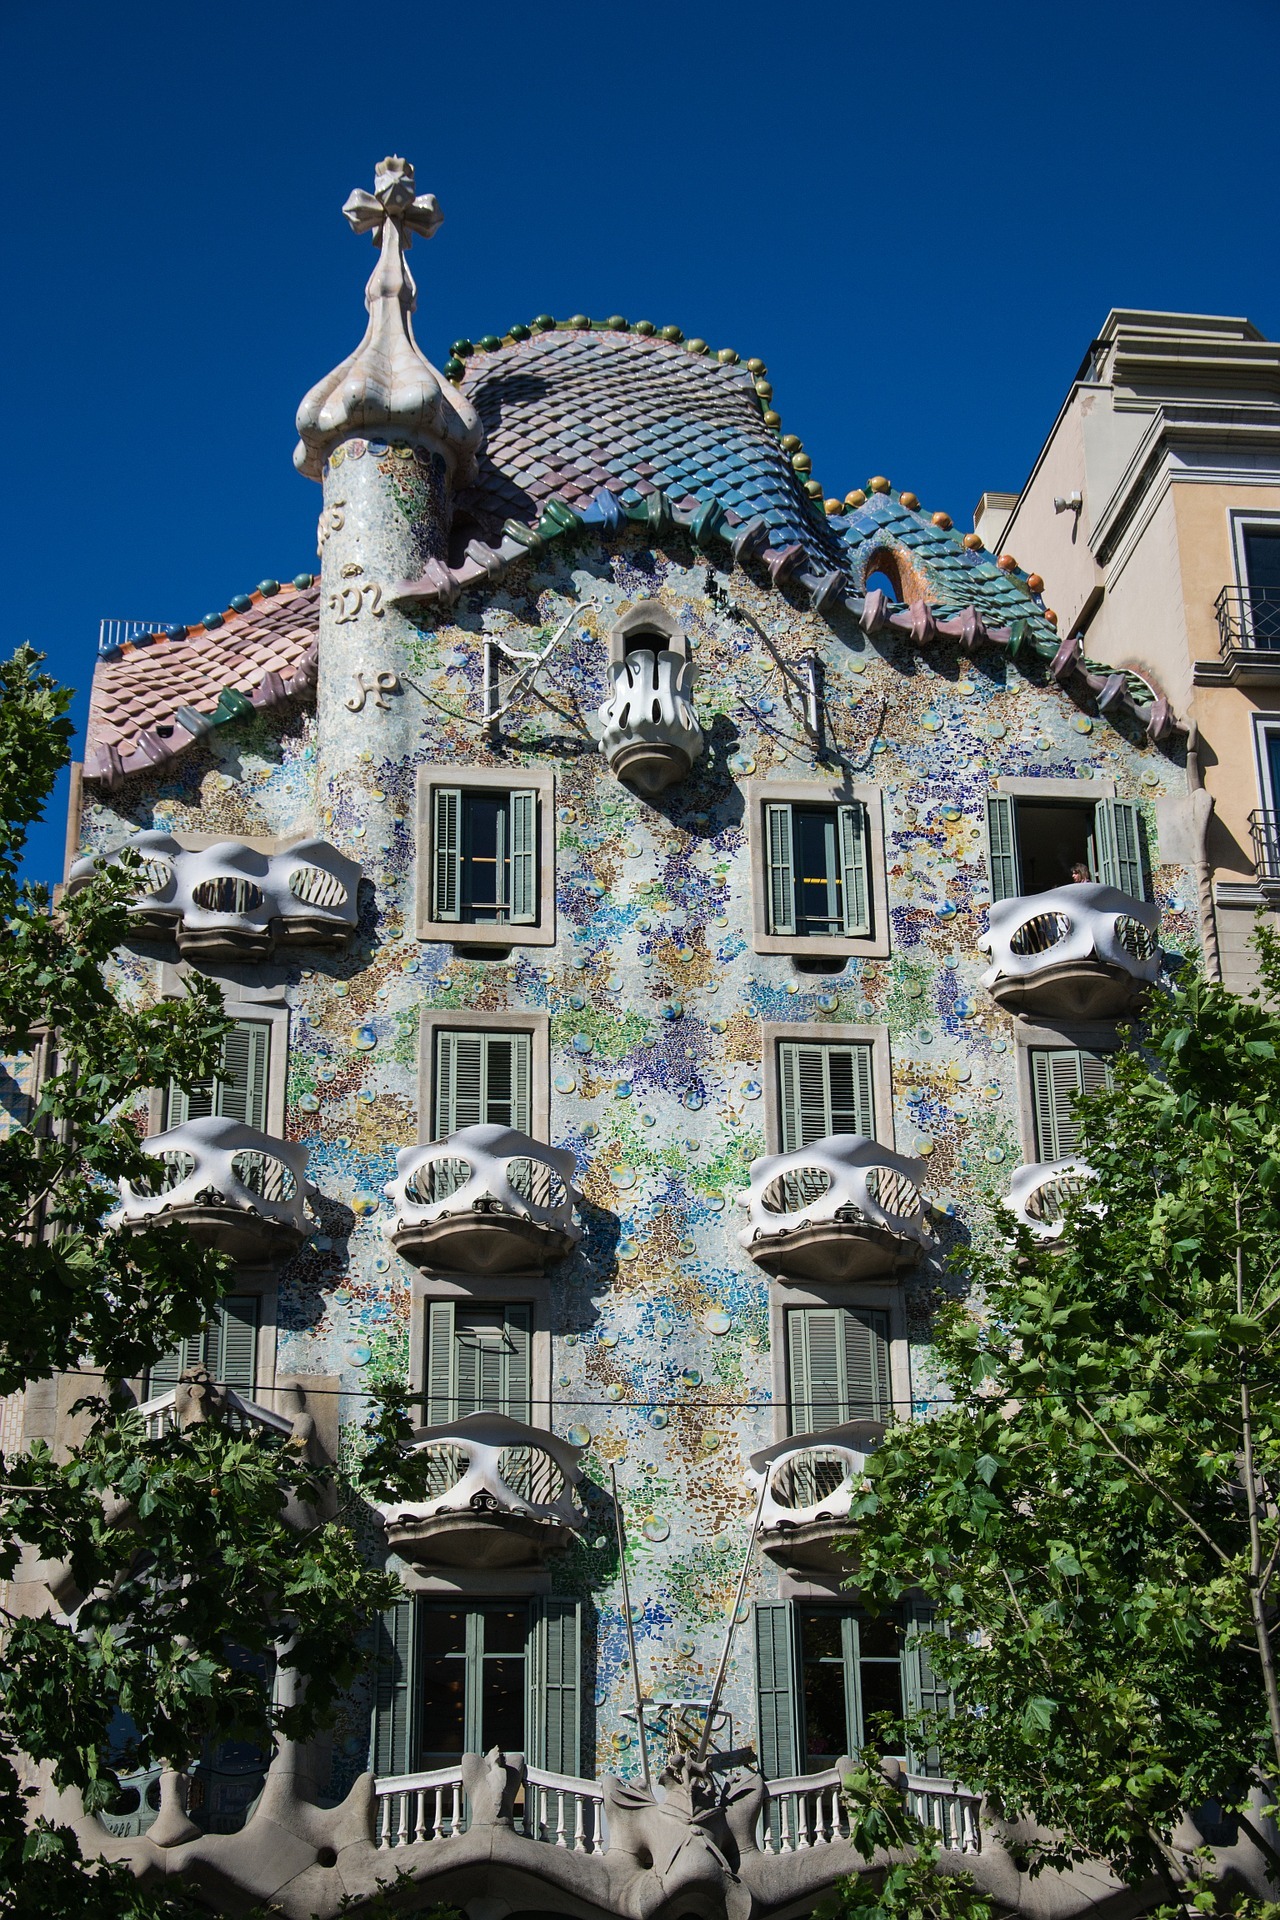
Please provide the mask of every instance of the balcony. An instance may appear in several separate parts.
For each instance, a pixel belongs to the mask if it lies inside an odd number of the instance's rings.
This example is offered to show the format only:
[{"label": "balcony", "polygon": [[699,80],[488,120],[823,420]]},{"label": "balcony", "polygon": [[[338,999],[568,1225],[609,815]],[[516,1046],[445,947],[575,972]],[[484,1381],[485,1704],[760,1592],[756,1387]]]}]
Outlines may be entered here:
[{"label": "balcony", "polygon": [[231,1119],[211,1116],[189,1121],[143,1141],[143,1150],[161,1163],[155,1192],[139,1193],[129,1182],[121,1180],[121,1203],[107,1225],[138,1231],[158,1224],[183,1226],[199,1243],[219,1249],[241,1264],[274,1264],[292,1255],[314,1229],[306,1210],[305,1147],[268,1136]]},{"label": "balcony", "polygon": [[768,1481],[760,1514],[760,1542],[765,1553],[782,1567],[798,1574],[829,1574],[849,1570],[850,1556],[836,1552],[836,1543],[849,1538],[848,1518],[853,1500],[864,1479],[867,1454],[884,1436],[882,1423],[860,1419],[819,1433],[795,1436],[750,1456],[748,1478],[758,1496],[762,1481]]},{"label": "balcony", "polygon": [[1161,958],[1157,937],[1159,908],[1112,888],[1092,883],[1076,883],[1037,894],[998,901],[989,910],[989,928],[977,943],[993,960],[981,981],[998,1004],[1010,1012],[1088,1021],[1115,1018],[1135,1008],[1158,978]]},{"label": "balcony", "polygon": [[1275,888],[1280,887],[1280,812],[1269,810],[1256,810],[1249,815],[1256,878],[1260,886]]},{"label": "balcony", "polygon": [[573,1183],[576,1163],[572,1153],[549,1147],[516,1130],[489,1123],[463,1128],[438,1143],[399,1150],[396,1177],[383,1188],[392,1205],[385,1232],[395,1250],[419,1267],[481,1275],[541,1271],[570,1253],[582,1236],[573,1211],[581,1196]]},{"label": "balcony", "polygon": [[573,1542],[586,1522],[572,1491],[581,1477],[580,1458],[585,1449],[498,1413],[477,1413],[416,1430],[407,1456],[410,1474],[425,1496],[418,1500],[396,1499],[379,1505],[390,1544],[402,1557],[419,1564],[487,1569],[535,1567]]},{"label": "balcony", "polygon": [[1002,1204],[1038,1241],[1051,1242],[1061,1237],[1065,1226],[1064,1208],[1068,1200],[1082,1192],[1098,1175],[1085,1161],[1073,1158],[1051,1163],[1030,1163],[1017,1168],[1011,1178],[1009,1192]]},{"label": "balcony", "polygon": [[[344,947],[355,931],[360,868],[322,840],[306,840],[273,855],[230,840],[199,850],[186,849],[171,835],[149,831],[134,835],[121,847],[137,854],[143,869],[142,888],[130,910],[139,936],[174,941],[184,958],[262,963],[282,947]],[[96,869],[100,856],[88,856],[72,866],[67,890],[84,885]]]},{"label": "balcony", "polygon": [[704,745],[692,702],[694,666],[675,651],[636,648],[610,665],[610,691],[597,713],[601,727],[600,748],[615,776],[646,798],[652,798],[685,777]]},{"label": "balcony", "polygon": [[764,1156],[751,1164],[751,1187],[739,1195],[739,1204],[748,1210],[749,1224],[738,1240],[758,1265],[779,1280],[842,1282],[889,1279],[914,1264],[935,1243],[927,1224],[927,1205],[922,1190],[924,1163],[897,1155],[865,1136],[838,1133],[786,1154]]},{"label": "balcony", "polygon": [[1194,663],[1195,683],[1211,685],[1280,685],[1280,589],[1229,585],[1222,588],[1215,602],[1220,659],[1201,659]]}]

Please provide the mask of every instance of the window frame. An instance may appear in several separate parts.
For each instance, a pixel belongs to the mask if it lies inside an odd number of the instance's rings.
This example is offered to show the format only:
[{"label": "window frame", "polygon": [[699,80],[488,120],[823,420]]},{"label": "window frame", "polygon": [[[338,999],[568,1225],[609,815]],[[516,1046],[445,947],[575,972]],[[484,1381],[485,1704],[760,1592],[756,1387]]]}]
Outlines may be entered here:
[{"label": "window frame", "polygon": [[[886,1286],[881,1282],[834,1283],[788,1281],[785,1285],[773,1284],[770,1289],[770,1356],[773,1409],[773,1440],[779,1442],[790,1439],[790,1371],[786,1315],[792,1309],[845,1307],[884,1314],[888,1320],[888,1360],[890,1403],[895,1412],[907,1416],[913,1405],[910,1347],[908,1337],[905,1288],[901,1285]],[[788,1574],[783,1576],[783,1591],[788,1593],[811,1592],[808,1575],[798,1585]]]},{"label": "window frame", "polygon": [[530,1091],[531,1135],[538,1141],[549,1144],[551,1133],[550,1092],[550,1016],[543,1011],[497,1012],[424,1008],[419,1015],[418,1143],[433,1144],[436,1100],[436,1035],[441,1031],[488,1033],[527,1033],[530,1037],[531,1078]]},{"label": "window frame", "polygon": [[[882,793],[872,783],[840,781],[790,781],[763,779],[744,782],[752,882],[753,948],[757,953],[790,955],[797,958],[840,957],[885,958],[891,953]],[[867,847],[871,932],[866,935],[826,935],[778,934],[770,932],[768,904],[769,875],[767,807],[772,804],[825,808],[860,803],[866,811]]]},{"label": "window frame", "polygon": [[652,632],[661,638],[661,650],[673,652],[685,661],[690,658],[688,636],[671,612],[656,600],[641,600],[620,617],[610,629],[608,639],[610,667],[620,666],[625,660],[629,644],[635,635]]},{"label": "window frame", "polygon": [[[185,998],[184,980],[189,977],[211,977],[223,986],[225,1014],[234,1022],[251,1022],[269,1027],[265,1134],[281,1140],[286,1137],[287,1096],[290,1030],[290,1013],[283,985],[271,984],[256,987],[226,975],[215,967],[195,968],[185,963],[161,964],[160,993],[162,999]],[[148,1135],[164,1132],[168,1088],[153,1089],[149,1095]]]},{"label": "window frame", "polygon": [[1272,780],[1266,742],[1270,736],[1280,737],[1280,711],[1253,711],[1251,718],[1257,789],[1260,808],[1263,812],[1280,813],[1280,794]]},{"label": "window frame", "polygon": [[[551,770],[527,768],[498,768],[436,763],[420,768],[417,787],[416,877],[416,934],[419,939],[466,947],[550,946],[556,942],[555,891],[555,775]],[[511,793],[531,790],[535,793],[538,817],[535,835],[537,870],[535,884],[536,918],[529,922],[472,922],[438,919],[433,916],[435,851],[434,836],[435,793],[443,789],[459,789],[463,792]]]},{"label": "window frame", "polygon": [[782,1153],[780,1042],[826,1045],[865,1045],[871,1049],[873,1102],[876,1142],[893,1150],[896,1146],[889,1028],[885,1024],[762,1022],[762,1084],[765,1107],[765,1149],[769,1155]]},{"label": "window frame", "polygon": [[[1114,780],[1108,778],[1044,779],[1000,775],[993,783],[989,793],[1010,799],[1016,808],[1018,802],[1026,801],[1051,804],[1055,801],[1082,806],[1091,806],[1095,811],[1095,824],[1092,830],[1096,836],[1096,810],[1099,802],[1118,799]],[[1152,899],[1159,851],[1152,834],[1149,821],[1140,801],[1134,801],[1140,817],[1141,845],[1140,849],[1143,889],[1135,898]],[[988,888],[994,904],[995,895],[989,809],[984,807],[982,824]],[[1022,891],[1026,881],[1019,862],[1019,893],[1005,897],[1032,898],[1037,896]]]}]

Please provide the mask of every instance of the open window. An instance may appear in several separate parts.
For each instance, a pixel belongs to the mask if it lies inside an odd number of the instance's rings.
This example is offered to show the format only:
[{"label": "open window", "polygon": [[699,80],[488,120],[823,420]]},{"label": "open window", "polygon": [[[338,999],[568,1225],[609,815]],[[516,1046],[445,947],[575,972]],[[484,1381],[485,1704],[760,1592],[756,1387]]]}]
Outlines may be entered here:
[{"label": "open window", "polygon": [[1108,885],[1138,901],[1149,898],[1148,863],[1141,808],[1136,802],[1086,795],[1079,799],[1050,796],[1043,798],[997,792],[987,795],[988,856],[993,900],[1029,896],[1086,880]]},{"label": "open window", "polygon": [[765,806],[768,865],[767,925],[771,935],[801,938],[865,938],[872,933],[872,911],[869,878],[869,833],[866,807],[859,801],[833,805],[805,805],[787,801],[769,802]]},{"label": "open window", "polygon": [[419,779],[418,878],[418,936],[464,945],[495,946],[554,944],[554,777],[538,770],[506,775],[489,768],[445,769],[427,768]]}]

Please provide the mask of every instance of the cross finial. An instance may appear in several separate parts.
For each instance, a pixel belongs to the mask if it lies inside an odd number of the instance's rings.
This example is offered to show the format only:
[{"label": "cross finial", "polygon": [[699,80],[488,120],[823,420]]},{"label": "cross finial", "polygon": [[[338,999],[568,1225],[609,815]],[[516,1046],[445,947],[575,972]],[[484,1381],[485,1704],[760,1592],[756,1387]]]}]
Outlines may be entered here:
[{"label": "cross finial", "polygon": [[430,239],[441,223],[443,217],[434,194],[415,196],[414,164],[398,156],[387,156],[376,166],[374,193],[370,195],[361,189],[353,190],[342,210],[355,233],[370,232],[375,246],[381,243],[385,221],[390,220],[399,231],[404,248],[411,246],[414,233]]}]

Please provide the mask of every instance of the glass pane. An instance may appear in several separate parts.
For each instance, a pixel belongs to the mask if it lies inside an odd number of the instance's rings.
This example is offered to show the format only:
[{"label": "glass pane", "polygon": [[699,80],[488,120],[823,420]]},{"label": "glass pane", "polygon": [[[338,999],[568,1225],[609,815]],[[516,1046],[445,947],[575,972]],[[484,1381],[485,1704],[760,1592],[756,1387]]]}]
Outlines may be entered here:
[{"label": "glass pane", "polygon": [[805,1749],[806,1772],[821,1771],[846,1751],[848,1738],[845,1677],[843,1666],[807,1662],[804,1671]]},{"label": "glass pane", "polygon": [[507,802],[505,795],[478,794],[464,795],[464,917],[477,922],[500,919],[503,892],[501,866]]},{"label": "glass pane", "polygon": [[484,1642],[486,1654],[515,1652],[523,1655],[527,1628],[526,1609],[522,1608],[489,1612],[485,1616],[485,1629]]},{"label": "glass pane", "polygon": [[903,1744],[899,1733],[891,1734],[887,1746],[881,1729],[885,1715],[899,1723],[903,1717],[900,1664],[896,1661],[864,1660],[860,1664],[864,1743],[881,1751],[901,1753]]},{"label": "glass pane", "polygon": [[506,1751],[522,1751],[525,1747],[524,1722],[524,1705],[525,1689],[523,1656],[504,1655],[484,1659],[484,1693],[482,1719],[483,1749],[486,1753],[495,1745]]},{"label": "glass pane", "polygon": [[463,1658],[429,1656],[422,1661],[422,1743],[424,1762],[427,1766],[442,1764],[451,1756],[460,1755],[464,1750],[466,1664]]},{"label": "glass pane", "polygon": [[828,1609],[801,1614],[801,1634],[803,1657],[806,1662],[828,1659],[843,1659],[841,1615]]},{"label": "glass pane", "polygon": [[1280,590],[1280,530],[1247,529],[1244,536],[1246,571],[1250,588]]},{"label": "glass pane", "polygon": [[795,808],[793,812],[794,867],[799,932],[809,934],[841,933],[842,927],[840,868],[836,846],[836,814],[833,808]]},{"label": "glass pane", "polygon": [[899,1623],[890,1616],[881,1616],[877,1618],[859,1617],[860,1650],[863,1657],[897,1658],[900,1652],[901,1630]]},{"label": "glass pane", "polygon": [[423,1649],[427,1654],[461,1654],[465,1652],[466,1638],[466,1612],[459,1610],[427,1608],[423,1610]]},{"label": "glass pane", "polygon": [[1268,797],[1268,806],[1274,810],[1280,810],[1280,729],[1268,728],[1265,735],[1267,766],[1270,790]]}]

